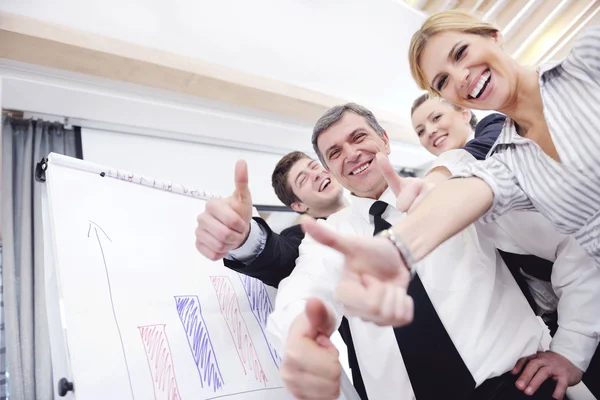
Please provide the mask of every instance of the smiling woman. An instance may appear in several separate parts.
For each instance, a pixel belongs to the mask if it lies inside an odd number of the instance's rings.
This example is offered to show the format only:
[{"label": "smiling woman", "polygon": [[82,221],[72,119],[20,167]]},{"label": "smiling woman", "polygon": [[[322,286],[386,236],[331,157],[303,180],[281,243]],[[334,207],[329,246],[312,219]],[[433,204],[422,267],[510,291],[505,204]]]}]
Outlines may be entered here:
[{"label": "smiling woman", "polygon": [[[596,156],[600,150],[600,139],[595,131],[600,122],[597,106],[600,102],[600,28],[588,29],[577,41],[568,57],[563,61],[531,70],[517,64],[502,49],[502,36],[493,26],[461,11],[447,11],[431,16],[413,36],[409,56],[412,74],[420,87],[437,93],[447,100],[462,107],[501,111],[508,116],[504,129],[487,160],[469,165],[454,175],[458,177],[476,177],[481,179],[452,180],[438,188],[414,211],[415,225],[434,227],[438,234],[422,231],[427,240],[419,240],[418,228],[407,234],[419,244],[417,258],[422,257],[446,239],[481,216],[488,222],[511,210],[518,209],[536,209],[552,222],[560,232],[573,235],[600,265],[600,206],[600,159]],[[443,209],[437,202],[456,205],[458,214],[433,220],[435,224],[423,224],[419,216],[433,218],[435,212],[428,213],[429,209]],[[459,209],[466,197],[477,200],[469,211]],[[404,225],[408,227],[413,219],[409,218]],[[468,194],[460,194],[459,187]]]},{"label": "smiling woman", "polygon": [[471,139],[478,121],[477,118],[472,111],[450,103],[438,97],[426,93],[415,100],[411,108],[411,117],[414,129],[422,145],[431,153],[438,156],[445,151],[462,147]]}]

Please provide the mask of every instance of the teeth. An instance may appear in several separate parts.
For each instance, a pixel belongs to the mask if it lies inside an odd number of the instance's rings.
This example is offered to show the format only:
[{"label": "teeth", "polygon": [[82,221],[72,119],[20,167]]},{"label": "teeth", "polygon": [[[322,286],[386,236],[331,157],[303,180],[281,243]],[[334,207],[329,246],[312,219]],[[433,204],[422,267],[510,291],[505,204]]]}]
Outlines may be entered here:
[{"label": "teeth", "polygon": [[445,140],[447,136],[445,135],[443,136],[442,136],[435,140],[434,145],[434,147],[436,147],[440,144]]},{"label": "teeth", "polygon": [[367,169],[370,164],[371,163],[367,163],[362,166],[351,172],[352,175],[355,175]]},{"label": "teeth", "polygon": [[482,75],[479,81],[475,87],[470,94],[471,97],[476,98],[479,96],[481,91],[490,77],[492,72],[488,71]]},{"label": "teeth", "polygon": [[330,182],[330,179],[324,179],[320,186],[319,191],[323,191],[327,186]]}]

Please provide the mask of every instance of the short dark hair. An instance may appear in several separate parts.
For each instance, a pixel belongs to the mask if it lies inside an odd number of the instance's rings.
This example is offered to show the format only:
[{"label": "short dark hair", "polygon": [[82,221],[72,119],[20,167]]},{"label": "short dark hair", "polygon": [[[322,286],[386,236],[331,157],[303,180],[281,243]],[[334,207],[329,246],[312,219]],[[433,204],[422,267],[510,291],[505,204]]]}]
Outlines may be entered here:
[{"label": "short dark hair", "polygon": [[299,201],[299,200],[287,182],[289,172],[295,163],[299,160],[304,158],[313,159],[304,153],[299,151],[294,151],[284,156],[277,164],[272,174],[272,185],[275,192],[280,201],[290,208],[292,203]]},{"label": "short dark hair", "polygon": [[[456,105],[440,97],[433,96],[429,93],[425,93],[417,98],[413,103],[411,110],[411,118],[415,111],[415,110],[428,100],[431,99],[436,98],[443,102],[450,104],[455,110],[460,111],[464,109],[464,108]],[[472,110],[469,110],[471,114],[471,118],[470,119],[469,124],[474,131],[478,123],[478,120]]]},{"label": "short dark hair", "polygon": [[375,132],[380,136],[384,135],[385,131],[379,123],[372,112],[366,108],[355,103],[346,103],[346,104],[335,106],[329,109],[316,123],[313,130],[312,139],[313,148],[322,164],[327,167],[325,160],[318,147],[317,142],[320,135],[326,130],[341,119],[346,112],[352,112],[360,116],[362,116]]}]

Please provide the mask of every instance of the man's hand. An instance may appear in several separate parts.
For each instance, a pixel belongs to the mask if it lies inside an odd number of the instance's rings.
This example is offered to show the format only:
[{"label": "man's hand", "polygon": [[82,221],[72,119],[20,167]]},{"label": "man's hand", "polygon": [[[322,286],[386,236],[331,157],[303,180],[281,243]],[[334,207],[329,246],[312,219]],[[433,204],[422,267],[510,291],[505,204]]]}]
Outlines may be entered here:
[{"label": "man's hand", "polygon": [[356,316],[367,322],[371,322],[379,326],[403,326],[413,321],[414,306],[412,298],[407,295],[406,289],[410,281],[410,273],[405,269],[397,277],[389,281],[383,282],[366,273],[360,276],[346,269],[336,291],[336,299],[345,306],[345,316]]},{"label": "man's hand", "polygon": [[335,319],[321,300],[311,298],[306,305],[305,313],[300,315],[292,325],[287,339],[283,361],[280,373],[285,386],[297,399],[316,400],[333,400],[339,397],[340,391],[342,367],[339,361],[339,353],[329,338],[336,328]]},{"label": "man's hand", "polygon": [[248,174],[247,165],[244,160],[239,160],[235,167],[235,190],[229,198],[223,199],[213,199],[207,202],[204,212],[197,217],[198,226],[195,233],[196,237],[196,247],[201,254],[213,261],[224,258],[230,251],[238,248],[244,243],[249,234],[249,225],[252,214],[252,202],[251,195],[248,185]]},{"label": "man's hand", "polygon": [[523,371],[516,383],[517,388],[524,391],[526,395],[531,395],[535,393],[543,382],[549,378],[553,379],[557,384],[553,394],[553,398],[560,400],[565,396],[567,388],[581,382],[583,372],[564,357],[552,351],[545,351],[519,360],[511,372],[515,375]]},{"label": "man's hand", "polygon": [[[340,235],[311,219],[304,216],[302,223],[304,231],[313,237],[317,242],[337,250],[345,256],[343,277],[336,291],[337,300],[343,304],[350,315],[360,316],[363,320],[374,322],[380,325],[389,325],[400,326],[411,322],[413,314],[413,301],[406,293],[411,273],[405,268],[397,249],[389,240],[377,237],[354,237]],[[365,271],[375,270],[384,276],[385,282],[380,281],[369,274],[359,275]]]},{"label": "man's hand", "polygon": [[387,182],[389,187],[397,197],[396,203],[396,207],[399,211],[406,212],[412,211],[421,201],[435,186],[435,185],[420,178],[406,178],[400,177],[393,167],[387,156],[379,152],[376,156],[376,162],[377,166]]}]

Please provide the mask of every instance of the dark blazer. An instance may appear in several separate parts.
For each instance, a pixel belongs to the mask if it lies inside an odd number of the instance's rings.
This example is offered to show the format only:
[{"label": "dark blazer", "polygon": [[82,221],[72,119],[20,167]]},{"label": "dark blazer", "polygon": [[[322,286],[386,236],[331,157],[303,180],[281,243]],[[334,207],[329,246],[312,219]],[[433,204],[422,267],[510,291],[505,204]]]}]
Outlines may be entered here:
[{"label": "dark blazer", "polygon": [[301,242],[305,235],[300,225],[295,225],[284,230],[280,234],[274,233],[266,222],[261,218],[255,217],[254,220],[264,228],[267,234],[267,238],[265,247],[262,253],[254,260],[250,263],[246,264],[236,261],[224,259],[224,263],[228,268],[260,280],[264,283],[274,287],[278,287],[279,283],[285,278],[290,275],[295,266],[296,260],[299,255],[299,247]]},{"label": "dark blazer", "polygon": [[477,160],[484,160],[496,141],[503,127],[506,118],[503,114],[494,113],[483,118],[477,125],[475,131],[475,138],[468,142],[463,148],[465,150],[472,154]]}]

